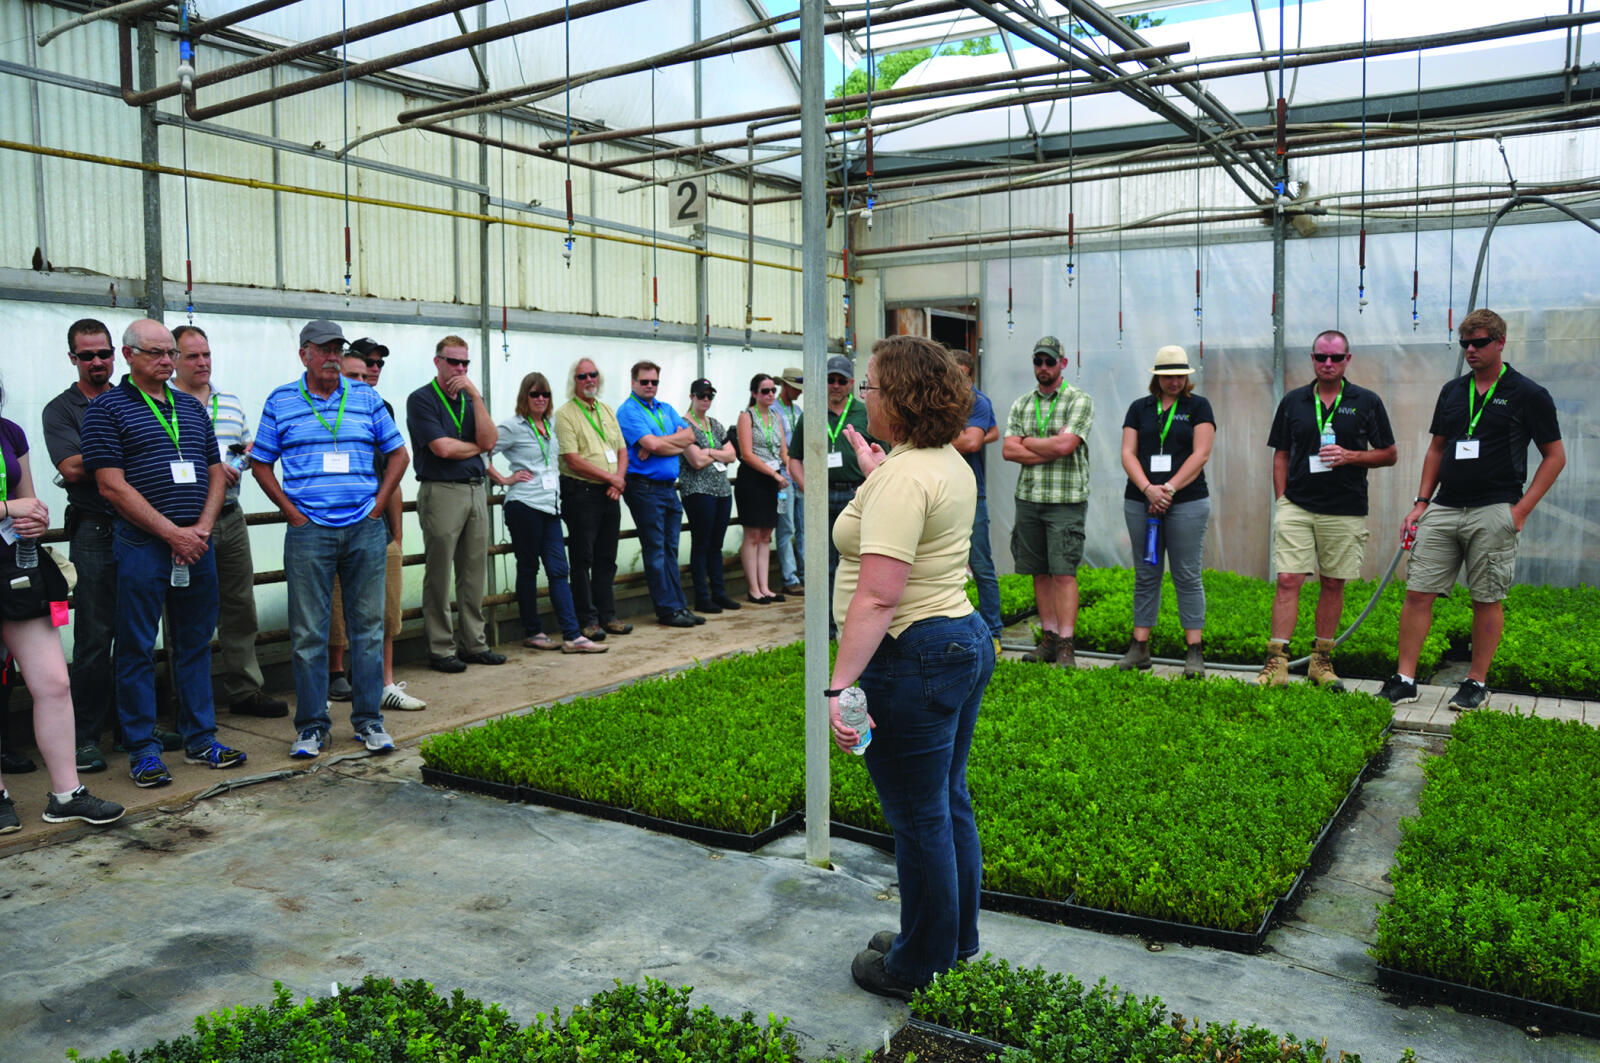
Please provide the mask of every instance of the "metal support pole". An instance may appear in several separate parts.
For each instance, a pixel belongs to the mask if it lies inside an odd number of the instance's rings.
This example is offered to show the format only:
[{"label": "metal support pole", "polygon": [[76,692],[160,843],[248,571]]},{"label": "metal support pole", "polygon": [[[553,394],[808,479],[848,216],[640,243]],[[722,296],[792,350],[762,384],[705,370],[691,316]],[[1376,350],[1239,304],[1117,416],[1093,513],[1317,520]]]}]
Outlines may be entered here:
[{"label": "metal support pole", "polygon": [[[478,158],[479,166],[478,181],[485,190],[479,194],[478,212],[483,218],[478,224],[479,284],[479,358],[482,369],[481,392],[486,409],[492,404],[492,360],[489,356],[491,338],[490,311],[490,240],[489,149],[487,143],[488,114],[479,115],[478,131],[486,139],[479,145]],[[490,603],[485,610],[489,645],[494,646],[499,644],[498,606]],[[493,599],[498,593],[497,571],[493,559],[487,559],[487,597]],[[494,542],[496,517],[494,507],[489,508],[489,539]],[[481,6],[478,11],[478,27],[481,32],[487,25],[487,9]],[[487,75],[480,65],[480,91],[488,91],[490,87]]]},{"label": "metal support pole", "polygon": [[[44,189],[44,156],[35,155],[32,162],[37,245],[41,262],[47,264],[50,260],[46,200]],[[30,124],[32,143],[42,145],[43,141],[39,83],[30,81],[29,90]],[[27,41],[27,60],[30,66],[38,66],[37,45],[35,41],[34,5],[26,5],[24,9],[24,30]]]},{"label": "metal support pole", "polygon": [[[706,256],[696,256],[695,269],[697,356],[697,378],[705,378],[709,328],[708,265]],[[703,91],[702,62],[697,59],[693,64],[694,117],[698,120],[703,116]],[[701,0],[692,0],[692,27],[693,43],[699,44],[703,36]],[[709,243],[704,225],[696,225],[694,231],[697,245],[708,249]],[[703,143],[703,127],[697,127],[694,132],[694,144]],[[746,176],[753,183],[754,173],[753,168]],[[651,195],[660,195],[660,189],[652,189]]]},{"label": "metal support pole", "polygon": [[[1273,301],[1272,306],[1274,365],[1272,381],[1274,411],[1282,399],[1286,386],[1285,294],[1286,290],[1286,213],[1287,191],[1278,196],[1273,213],[1272,243],[1273,247]],[[1269,553],[1265,578],[1273,580],[1272,561]],[[1279,162],[1280,179],[1283,178],[1283,164]],[[1269,508],[1269,519],[1273,509]]]},{"label": "metal support pole", "polygon": [[[811,579],[804,603],[806,715],[806,859],[816,866],[830,867],[830,730],[826,697],[830,668],[827,616],[831,601],[828,573],[828,479],[824,431],[807,432],[802,459],[809,487],[805,494],[805,567]],[[803,374],[810,391],[809,407],[818,424],[826,426],[826,389],[816,386],[826,379],[828,322],[826,260],[825,138],[823,0],[801,0],[802,235],[803,297]]]},{"label": "metal support pole", "polygon": [[[160,175],[147,169],[142,180],[145,293],[145,309],[148,317],[158,321],[164,320],[165,306]],[[153,22],[141,21],[138,28],[138,60],[140,84],[147,89],[156,84],[156,32]],[[148,165],[159,164],[159,130],[153,102],[140,108],[140,142],[141,162]]]}]

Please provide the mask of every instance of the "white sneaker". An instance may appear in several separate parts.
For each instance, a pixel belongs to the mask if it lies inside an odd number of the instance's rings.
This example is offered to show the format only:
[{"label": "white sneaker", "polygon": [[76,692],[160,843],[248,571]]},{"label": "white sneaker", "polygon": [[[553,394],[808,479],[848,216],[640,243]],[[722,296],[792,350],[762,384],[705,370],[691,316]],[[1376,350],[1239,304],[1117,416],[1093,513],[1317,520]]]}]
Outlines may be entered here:
[{"label": "white sneaker", "polygon": [[387,734],[382,723],[373,723],[356,732],[354,736],[355,740],[363,742],[367,751],[375,753],[387,753],[395,750],[395,744],[391,736]]},{"label": "white sneaker", "polygon": [[319,728],[312,727],[300,732],[299,738],[291,745],[290,756],[297,759],[308,759],[315,758],[327,746],[327,733]]},{"label": "white sneaker", "polygon": [[403,691],[407,683],[389,684],[384,689],[381,704],[382,708],[388,710],[417,711],[426,709],[426,702],[408,695]]}]

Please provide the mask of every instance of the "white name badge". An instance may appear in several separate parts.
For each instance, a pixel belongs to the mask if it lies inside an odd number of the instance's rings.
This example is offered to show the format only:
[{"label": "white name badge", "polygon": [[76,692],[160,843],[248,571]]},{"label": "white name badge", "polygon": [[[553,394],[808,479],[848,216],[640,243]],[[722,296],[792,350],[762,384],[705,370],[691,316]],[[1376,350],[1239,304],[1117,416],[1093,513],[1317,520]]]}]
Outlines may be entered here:
[{"label": "white name badge", "polygon": [[617,462],[616,453],[608,450],[604,454],[607,467],[615,467]]},{"label": "white name badge", "polygon": [[712,468],[719,473],[725,473],[727,468],[726,463],[719,461],[712,461]]},{"label": "white name badge", "polygon": [[1456,460],[1472,460],[1479,458],[1479,440],[1471,439],[1465,439],[1456,441],[1455,456]]},{"label": "white name badge", "polygon": [[0,541],[7,545],[15,544],[19,537],[14,528],[10,516],[0,520]]},{"label": "white name badge", "polygon": [[827,467],[830,469],[843,468],[843,456],[842,452],[834,451],[829,451],[827,461]]},{"label": "white name badge", "polygon": [[1152,454],[1150,457],[1150,472],[1172,472],[1172,455],[1162,454]]},{"label": "white name badge", "polygon": [[545,489],[554,490],[559,487],[559,474],[556,470],[545,469],[540,472],[539,478],[541,487]]},{"label": "white name badge", "polygon": [[177,461],[169,463],[173,484],[193,484],[197,482],[195,466],[193,462],[183,461]]},{"label": "white name badge", "polygon": [[323,472],[330,473],[347,474],[350,470],[350,452],[332,451],[334,452],[323,452]]},{"label": "white name badge", "polygon": [[1310,454],[1308,458],[1309,472],[1314,474],[1319,473],[1325,473],[1332,470],[1332,466],[1328,465],[1318,454]]}]

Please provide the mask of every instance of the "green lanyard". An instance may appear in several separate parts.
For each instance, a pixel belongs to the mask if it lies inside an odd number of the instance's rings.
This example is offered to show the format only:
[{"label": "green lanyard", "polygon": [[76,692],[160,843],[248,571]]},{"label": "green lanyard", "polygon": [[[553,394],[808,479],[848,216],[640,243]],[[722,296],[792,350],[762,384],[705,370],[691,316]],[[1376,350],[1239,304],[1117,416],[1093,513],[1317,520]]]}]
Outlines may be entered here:
[{"label": "green lanyard", "polygon": [[175,445],[180,459],[183,457],[181,449],[179,420],[171,391],[163,385],[169,404],[174,409],[170,424],[161,413],[156,404],[142,388],[136,389]]},{"label": "green lanyard", "polygon": [[606,448],[608,444],[600,422],[596,415],[591,414],[588,408],[580,400],[577,404],[580,410],[594,429],[600,440],[602,449]]},{"label": "green lanyard", "polygon": [[334,424],[330,426],[312,401],[306,391],[302,380],[299,384],[300,394],[310,408],[317,419],[330,433],[334,439],[335,450],[337,450],[338,432],[341,425],[345,410],[345,404],[349,391],[348,386],[341,381],[341,394],[338,414]]},{"label": "green lanyard", "polygon": [[1053,418],[1054,409],[1060,396],[1059,388],[1052,398],[1049,414],[1041,417],[1040,410],[1041,403],[1039,393],[1035,393],[1035,406],[1036,424],[1041,438],[1046,437],[1048,425]]},{"label": "green lanyard", "polygon": [[219,401],[217,393],[214,390],[211,399],[211,419],[214,425],[217,419],[219,407]]},{"label": "green lanyard", "polygon": [[[780,451],[775,441],[770,421],[771,417],[769,410],[768,418],[761,422],[762,431],[770,452],[777,456]],[[830,436],[830,446],[833,438],[838,434],[833,432]],[[759,407],[752,412],[759,418]]]},{"label": "green lanyard", "polygon": [[449,402],[436,378],[431,382],[433,388],[438,395],[444,407],[451,417],[457,429],[458,437],[462,437],[464,420],[467,409],[468,399],[464,393],[461,397],[461,409],[459,413],[451,407]]},{"label": "green lanyard", "polygon": [[653,410],[638,398],[637,394],[630,394],[630,400],[642,409],[654,422],[663,436],[669,433],[665,422],[659,415],[657,411]]},{"label": "green lanyard", "polygon": [[3,457],[0,457],[0,502],[4,502],[8,501],[7,483],[7,474]]},{"label": "green lanyard", "polygon": [[1159,452],[1164,453],[1165,442],[1175,414],[1178,401],[1175,399],[1169,408],[1165,422],[1159,430],[1159,435],[1160,445]]},{"label": "green lanyard", "polygon": [[541,453],[542,464],[547,467],[549,464],[549,459],[543,434],[532,417],[526,417],[525,421],[533,432],[535,439],[539,446]]},{"label": "green lanyard", "polygon": [[1474,401],[1476,397],[1476,378],[1469,378],[1467,382],[1468,391],[1469,419],[1466,435],[1469,439],[1473,436],[1478,421],[1489,405],[1500,379],[1505,371],[1506,367],[1503,362],[1501,368],[1494,383],[1490,387],[1483,397],[1483,405],[1474,412]]},{"label": "green lanyard", "polygon": [[836,449],[837,438],[846,422],[847,416],[853,402],[853,395],[848,398],[833,427],[828,430],[829,450]]},{"label": "green lanyard", "polygon": [[687,411],[687,416],[690,422],[702,431],[706,436],[714,442],[708,420],[704,422],[696,420],[692,408]]},{"label": "green lanyard", "polygon": [[1340,388],[1331,407],[1324,418],[1322,405],[1314,386],[1312,392],[1314,404],[1314,413],[1319,431],[1319,438],[1328,432],[1332,424],[1332,419],[1337,410],[1341,400],[1345,382],[1341,379]]}]

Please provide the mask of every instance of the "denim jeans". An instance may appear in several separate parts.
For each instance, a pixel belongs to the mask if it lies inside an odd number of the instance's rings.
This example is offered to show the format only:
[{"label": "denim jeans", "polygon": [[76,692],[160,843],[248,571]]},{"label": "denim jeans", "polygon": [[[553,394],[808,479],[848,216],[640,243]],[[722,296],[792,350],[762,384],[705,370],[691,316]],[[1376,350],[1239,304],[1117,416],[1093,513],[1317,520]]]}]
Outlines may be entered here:
[{"label": "denim jeans", "polygon": [[116,719],[115,682],[113,647],[116,628],[117,570],[114,549],[114,527],[111,519],[77,519],[70,541],[70,558],[77,570],[78,580],[74,593],[73,656],[71,674],[71,689],[75,718],[76,745],[98,744],[108,722]]},{"label": "denim jeans", "polygon": [[516,590],[524,636],[530,637],[543,633],[537,601],[537,575],[542,561],[546,574],[549,598],[564,639],[575,640],[581,635],[569,582],[569,568],[559,517],[514,500],[504,505],[504,519],[511,536],[516,562]]},{"label": "denim jeans", "polygon": [[215,738],[215,719],[211,677],[210,641],[218,616],[218,589],[213,549],[190,565],[190,584],[186,587],[171,587],[172,553],[167,543],[120,519],[115,529],[116,598],[116,686],[118,711],[131,764],[144,755],[161,754],[161,744],[154,736],[156,717],[154,654],[156,630],[165,605],[171,626],[172,664],[178,707],[177,725],[187,751],[205,750]]},{"label": "denim jeans", "polygon": [[778,507],[775,541],[783,585],[788,586],[804,580],[804,493],[796,490],[792,486],[783,492]]},{"label": "denim jeans", "polygon": [[614,584],[620,523],[620,503],[606,496],[606,485],[562,476],[561,481],[561,512],[568,532],[571,588],[580,625],[585,627],[614,620],[616,616]]},{"label": "denim jeans", "polygon": [[876,726],[864,759],[879,796],[884,815],[893,830],[901,903],[901,928],[885,960],[885,969],[897,979],[921,986],[959,959],[975,955],[979,949],[977,918],[982,871],[982,854],[966,780],[966,764],[982,697],[995,665],[994,648],[983,619],[974,612],[960,618],[934,618],[913,623],[899,638],[886,636],[858,681]]},{"label": "denim jeans", "polygon": [[650,480],[640,475],[629,474],[624,496],[638,531],[645,576],[651,599],[658,617],[665,617],[688,607],[680,581],[679,548],[682,520],[682,510],[674,482]]},{"label": "denim jeans", "polygon": [[697,493],[682,495],[682,504],[691,532],[690,561],[691,573],[697,602],[705,602],[718,595],[725,595],[723,546],[731,517],[732,497]]},{"label": "denim jeans", "polygon": [[381,704],[383,689],[382,638],[388,532],[383,520],[368,517],[349,527],[329,527],[312,522],[286,528],[283,551],[285,576],[288,589],[288,619],[296,700],[295,729],[331,731],[327,693],[328,677],[327,652],[331,619],[331,599],[334,576],[339,576],[349,648],[347,666],[353,691],[351,723],[358,730],[371,723],[382,723]]},{"label": "denim jeans", "polygon": [[985,495],[980,494],[977,499],[975,517],[972,530],[968,564],[978,591],[979,611],[993,638],[1000,639],[1003,629],[998,584],[992,554],[989,530],[989,519]]},{"label": "denim jeans", "polygon": [[1135,627],[1154,627],[1159,613],[1163,567],[1171,568],[1182,628],[1193,630],[1203,629],[1206,605],[1202,574],[1204,542],[1211,509],[1209,496],[1170,506],[1162,519],[1156,566],[1151,566],[1144,561],[1149,506],[1145,502],[1124,499],[1124,513],[1134,557],[1135,585],[1133,605],[1133,622]]}]

